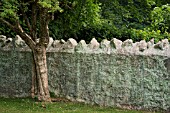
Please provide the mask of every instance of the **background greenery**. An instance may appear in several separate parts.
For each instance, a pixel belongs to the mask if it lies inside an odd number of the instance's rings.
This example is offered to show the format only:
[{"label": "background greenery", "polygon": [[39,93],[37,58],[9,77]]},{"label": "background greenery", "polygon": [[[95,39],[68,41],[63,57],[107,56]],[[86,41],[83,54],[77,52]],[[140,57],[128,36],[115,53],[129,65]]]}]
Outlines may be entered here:
[{"label": "background greenery", "polygon": [[[66,0],[62,0],[62,4],[59,6],[63,9],[63,13],[55,12],[54,15],[54,20],[50,24],[50,35],[55,39],[63,39],[67,40],[69,38],[73,38],[79,41],[79,40],[83,39],[88,42],[94,37],[99,41],[106,38],[108,39],[117,38],[121,40],[125,40],[129,38],[133,39],[134,41],[138,41],[144,39],[147,41],[154,38],[156,42],[167,37],[170,41],[170,5],[170,0]],[[0,33],[9,37],[14,37],[15,33],[14,33],[9,29],[5,26],[0,23]]]}]

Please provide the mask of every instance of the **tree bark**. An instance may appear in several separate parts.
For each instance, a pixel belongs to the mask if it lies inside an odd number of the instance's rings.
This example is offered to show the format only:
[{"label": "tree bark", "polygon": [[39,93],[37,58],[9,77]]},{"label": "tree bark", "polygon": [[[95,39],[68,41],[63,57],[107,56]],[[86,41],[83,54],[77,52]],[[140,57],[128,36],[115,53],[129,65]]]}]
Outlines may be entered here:
[{"label": "tree bark", "polygon": [[37,81],[37,86],[38,96],[38,100],[41,101],[49,102],[51,101],[48,85],[48,75],[47,68],[46,53],[46,47],[41,45],[37,45],[35,49],[33,50],[33,54],[35,63],[36,73],[36,77],[35,77]]},{"label": "tree bark", "polygon": [[33,59],[32,64],[32,82],[31,95],[32,98],[36,98],[34,97],[36,96],[38,92],[37,87],[38,85],[37,82],[38,84],[37,79],[37,75],[36,66],[34,58],[34,53],[32,52]]}]

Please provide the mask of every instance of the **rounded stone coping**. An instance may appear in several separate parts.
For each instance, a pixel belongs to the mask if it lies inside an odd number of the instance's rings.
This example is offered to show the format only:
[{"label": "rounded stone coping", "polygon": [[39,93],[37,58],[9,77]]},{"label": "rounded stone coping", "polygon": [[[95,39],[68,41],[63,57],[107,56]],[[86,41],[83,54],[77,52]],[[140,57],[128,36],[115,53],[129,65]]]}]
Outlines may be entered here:
[{"label": "rounded stone coping", "polygon": [[[122,41],[115,38],[109,41],[107,39],[103,39],[100,43],[94,38],[91,40],[89,44],[88,44],[83,40],[82,40],[79,42],[72,38],[70,38],[66,41],[62,40],[64,39],[58,40],[53,40],[52,36],[51,38],[50,36],[49,44],[47,48],[47,51],[50,52],[65,52],[72,53],[76,52],[81,53],[87,53],[92,54],[90,53],[97,54],[102,53],[109,54],[113,54],[140,55],[157,55],[170,57],[170,45],[168,41],[168,39],[164,39],[155,44],[154,41],[154,39],[152,39],[148,42],[144,41],[146,40],[140,40],[142,41],[133,43],[132,39],[128,39],[122,42]],[[0,42],[1,50],[5,50],[9,51],[14,49],[17,51],[31,51],[29,48],[21,38],[19,35],[16,35],[15,40],[12,40],[12,38],[7,38],[6,36],[0,35]]]}]

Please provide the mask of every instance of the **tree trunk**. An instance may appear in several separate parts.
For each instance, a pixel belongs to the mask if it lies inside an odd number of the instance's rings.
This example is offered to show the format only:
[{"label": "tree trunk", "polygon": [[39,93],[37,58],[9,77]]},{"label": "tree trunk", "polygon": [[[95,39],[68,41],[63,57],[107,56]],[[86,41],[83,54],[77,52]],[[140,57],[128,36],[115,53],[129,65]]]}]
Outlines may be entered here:
[{"label": "tree trunk", "polygon": [[48,85],[48,75],[47,68],[46,53],[46,47],[41,45],[37,45],[35,49],[33,50],[33,54],[35,63],[35,67],[36,71],[35,69],[36,72],[33,74],[36,74],[36,77],[33,78],[37,80],[34,81],[37,81],[33,84],[37,85],[38,100],[40,101],[44,101],[46,102],[51,101],[49,90]]},{"label": "tree trunk", "polygon": [[[42,7],[38,5],[39,0],[35,0],[29,5],[33,4],[32,9],[31,25],[29,21],[30,18],[27,17],[27,13],[23,11],[20,12],[24,13],[21,15],[24,17],[22,17],[26,23],[25,23],[30,31],[31,36],[23,30],[20,24],[20,23],[19,19],[15,19],[17,20],[12,24],[4,19],[0,17],[0,21],[8,26],[13,30],[19,35],[21,36],[21,37],[30,48],[32,50],[33,54],[34,62],[33,60],[33,65],[32,70],[33,68],[32,75],[32,85],[31,94],[33,98],[36,95],[38,95],[38,100],[41,101],[51,101],[50,96],[48,85],[47,65],[46,58],[46,50],[47,46],[49,43],[49,32],[48,25],[51,20],[51,15],[48,8]],[[39,42],[36,41],[37,35],[37,31],[39,31]],[[22,6],[21,4],[20,10],[22,10]],[[39,18],[36,17],[39,16]],[[39,25],[39,27],[36,26]],[[38,24],[37,22],[38,20]]]},{"label": "tree trunk", "polygon": [[36,66],[34,58],[34,53],[32,52],[33,59],[32,64],[32,82],[31,95],[32,98],[36,98],[34,97],[36,96],[38,91],[37,90],[38,83],[37,85],[38,81],[37,83],[37,75]]}]

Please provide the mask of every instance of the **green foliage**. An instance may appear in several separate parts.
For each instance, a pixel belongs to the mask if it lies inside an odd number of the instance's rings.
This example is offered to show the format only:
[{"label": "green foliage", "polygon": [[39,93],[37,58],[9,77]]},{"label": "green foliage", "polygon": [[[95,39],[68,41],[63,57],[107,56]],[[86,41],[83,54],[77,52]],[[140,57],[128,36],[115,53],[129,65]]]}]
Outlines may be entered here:
[{"label": "green foliage", "polygon": [[[29,0],[4,0],[0,2],[0,18],[2,18],[8,22],[12,25],[15,26],[19,23],[25,31],[26,33],[30,34],[31,30],[27,27],[29,26],[27,23],[29,22],[26,20],[29,20],[30,26],[34,22],[30,19],[32,19],[32,8],[35,1]],[[37,4],[36,11],[41,11],[39,10],[45,9],[49,14],[50,15],[55,12],[60,12],[61,14],[64,10],[60,7],[60,3],[59,0],[39,0]],[[8,33],[11,35],[9,36],[13,36],[13,34],[16,34],[10,30],[6,30],[4,29],[9,29],[4,26],[4,25],[0,27],[0,33],[4,34],[4,35],[8,34]],[[36,22],[37,27],[37,31],[38,31],[40,24],[39,26],[40,15],[39,16],[40,12],[39,14],[38,12],[37,17],[38,18]],[[24,16],[26,15],[27,17]],[[46,17],[48,16],[47,14]],[[8,32],[9,31],[10,31],[10,33]],[[27,19],[25,19],[26,17]],[[35,14],[36,16],[36,13]]]},{"label": "green foliage", "polygon": [[151,28],[154,30],[159,30],[163,33],[168,32],[170,32],[170,5],[168,4],[166,5],[164,5],[160,7],[155,7],[153,11],[151,11],[151,22],[152,20],[151,24]]},{"label": "green foliage", "polygon": [[[29,0],[27,1],[21,0],[23,1],[17,0],[3,0],[1,4],[2,4],[1,7],[2,9],[0,13],[0,17],[6,18],[10,19],[10,17],[13,17],[13,19],[18,19],[18,18],[20,15],[21,11],[19,11],[19,8],[24,6],[24,9],[28,9],[26,10],[23,11],[29,11],[27,10],[31,8],[31,7],[28,6],[32,4],[33,3]],[[54,12],[56,11],[63,12],[63,10],[59,5],[59,1],[57,0],[39,0],[38,4],[42,7],[47,9],[50,12]],[[37,8],[38,10],[38,7]]]},{"label": "green foliage", "polygon": [[131,0],[127,0],[126,2],[122,0],[111,0],[103,1],[101,0],[103,5],[102,10],[102,15],[105,19],[109,19],[112,22],[118,27],[121,28],[122,25],[128,25],[126,26],[131,27],[131,23],[140,24],[147,24],[148,17],[149,13],[151,10],[151,5],[145,0],[137,0],[139,1]]},{"label": "green foliage", "polygon": [[[149,40],[154,37],[156,41],[160,40],[164,38],[169,38],[170,26],[170,5],[167,3],[170,3],[170,0],[125,0],[127,1],[121,0],[40,0],[39,3],[43,8],[47,8],[49,13],[54,13],[54,20],[51,22],[49,27],[51,36],[56,39],[64,39],[66,40],[71,37],[79,41],[79,40],[83,39],[89,42],[94,36],[99,41],[105,38],[110,39],[114,37],[123,40],[130,38],[134,40],[134,41],[138,41],[142,39]],[[3,17],[12,21],[11,19],[15,20],[19,17],[21,12],[18,9],[20,5],[17,0],[3,0],[3,7],[1,6],[2,10],[0,14],[2,18]],[[0,26],[0,34],[14,34],[4,26]],[[24,12],[30,12],[29,2],[25,2],[21,4],[24,5]],[[28,31],[27,27],[24,22],[20,18],[20,23],[24,26],[24,30]]]},{"label": "green foliage", "polygon": [[57,11],[61,12],[65,11],[58,5],[60,5],[58,0],[40,0],[39,3],[43,8],[45,8],[49,9],[49,12],[53,12]]},{"label": "green foliage", "polygon": [[[130,38],[134,40],[134,41],[138,41],[144,39],[148,41],[154,37],[156,42],[162,39],[166,38],[170,39],[169,28],[170,23],[169,19],[170,19],[169,9],[169,5],[162,5],[168,3],[168,1],[162,0],[137,0],[139,1],[133,0],[129,0],[125,1],[121,0],[109,0],[105,1],[103,0],[99,0],[102,4],[102,17],[105,21],[105,22],[100,30],[99,29],[97,34],[102,34],[102,37],[106,38],[107,37],[109,39],[113,37],[118,38],[122,40],[127,40],[125,39]],[[158,9],[156,6],[158,6],[161,5],[161,8]],[[100,32],[103,31],[105,32]]]},{"label": "green foliage", "polygon": [[145,40],[148,41],[152,39],[153,37],[156,43],[157,41],[158,43],[158,41],[166,38],[170,40],[170,34],[166,32],[162,34],[161,35],[161,31],[159,30],[154,31],[156,30],[150,30],[149,28],[147,29],[141,30],[131,29],[130,34],[131,34],[131,38],[135,41]]},{"label": "green foliage", "polygon": [[19,4],[17,0],[3,0],[2,3],[3,5],[1,7],[0,17],[14,21],[17,19],[18,21],[18,17],[17,13]]},{"label": "green foliage", "polygon": [[88,37],[84,37],[83,33],[81,36],[80,34],[83,29],[88,29],[100,27],[102,23],[102,21],[100,18],[100,13],[99,15],[100,9],[100,4],[96,3],[95,0],[74,0],[74,2],[71,2],[71,0],[69,1],[72,3],[64,6],[66,7],[63,7],[64,11],[62,14],[54,13],[55,19],[54,21],[50,23],[50,29],[52,37],[56,38],[54,39],[59,39],[64,38],[62,39],[67,39],[71,37],[72,37],[78,40],[81,39],[85,39]]},{"label": "green foliage", "polygon": [[16,35],[16,33],[14,32],[6,26],[5,25],[0,23],[0,36],[2,34],[8,37],[15,37]]}]

